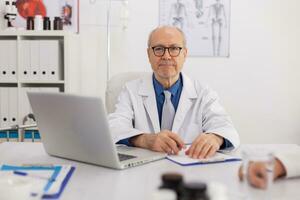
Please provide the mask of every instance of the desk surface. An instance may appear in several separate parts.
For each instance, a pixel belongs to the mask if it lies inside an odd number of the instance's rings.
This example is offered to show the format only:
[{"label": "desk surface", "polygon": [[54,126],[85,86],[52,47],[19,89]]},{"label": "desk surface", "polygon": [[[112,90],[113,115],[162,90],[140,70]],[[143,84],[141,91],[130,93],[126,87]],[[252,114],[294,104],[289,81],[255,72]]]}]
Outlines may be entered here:
[{"label": "desk surface", "polygon": [[[213,182],[217,182],[225,185],[228,193],[228,199],[232,200],[245,198],[245,193],[243,189],[243,185],[238,180],[237,172],[240,162],[221,163],[183,167],[166,160],[162,160],[136,167],[124,170],[115,170],[68,160],[58,158],[47,155],[41,143],[2,143],[0,146],[0,159],[2,163],[9,164],[40,163],[69,164],[75,165],[76,169],[60,200],[74,200],[78,199],[82,200],[89,199],[103,199],[118,200],[122,199],[139,200],[150,200],[151,195],[161,183],[160,176],[166,172],[177,172],[183,174],[185,181],[202,181],[208,183]],[[284,179],[275,182],[271,190],[272,199],[293,199],[300,197],[300,192],[299,187],[300,183],[300,179]],[[251,195],[254,199],[261,199],[265,198],[265,193],[260,190],[252,188],[248,188],[247,193]],[[263,147],[281,149],[290,147],[292,145],[268,145]],[[255,148],[260,145],[244,145],[242,148],[246,146]]]}]

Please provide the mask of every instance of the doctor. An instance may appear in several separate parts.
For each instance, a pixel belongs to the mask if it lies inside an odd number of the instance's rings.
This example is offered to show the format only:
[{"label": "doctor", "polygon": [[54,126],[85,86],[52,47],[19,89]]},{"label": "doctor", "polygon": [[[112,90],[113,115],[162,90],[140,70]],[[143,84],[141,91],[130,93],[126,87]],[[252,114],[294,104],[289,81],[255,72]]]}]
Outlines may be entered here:
[{"label": "doctor", "polygon": [[232,149],[238,147],[240,142],[239,137],[229,117],[219,102],[217,94],[207,87],[201,85],[198,81],[192,80],[183,73],[181,71],[188,52],[185,37],[182,31],[178,28],[167,26],[155,28],[149,35],[147,52],[149,61],[153,71],[153,75],[126,83],[119,97],[115,112],[109,115],[109,120],[111,131],[116,142],[161,152],[165,152],[169,154],[176,154],[185,147],[185,144],[191,144],[190,148],[185,151],[188,156],[194,158],[206,158],[215,154],[218,149]]}]

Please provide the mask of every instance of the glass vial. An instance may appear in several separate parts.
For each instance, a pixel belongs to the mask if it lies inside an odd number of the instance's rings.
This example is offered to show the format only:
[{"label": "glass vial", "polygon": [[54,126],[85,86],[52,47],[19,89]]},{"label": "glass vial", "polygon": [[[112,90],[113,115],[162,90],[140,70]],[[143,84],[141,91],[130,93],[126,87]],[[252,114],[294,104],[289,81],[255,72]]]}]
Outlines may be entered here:
[{"label": "glass vial", "polygon": [[34,21],[34,29],[37,30],[43,30],[43,16],[41,15],[36,15]]},{"label": "glass vial", "polygon": [[61,18],[59,17],[55,17],[54,20],[54,30],[63,30],[63,23]]},{"label": "glass vial", "polygon": [[50,19],[49,17],[44,17],[43,22],[43,30],[51,30],[51,26]]},{"label": "glass vial", "polygon": [[29,30],[34,30],[34,18],[32,16],[28,16],[27,19],[27,24],[26,29]]}]

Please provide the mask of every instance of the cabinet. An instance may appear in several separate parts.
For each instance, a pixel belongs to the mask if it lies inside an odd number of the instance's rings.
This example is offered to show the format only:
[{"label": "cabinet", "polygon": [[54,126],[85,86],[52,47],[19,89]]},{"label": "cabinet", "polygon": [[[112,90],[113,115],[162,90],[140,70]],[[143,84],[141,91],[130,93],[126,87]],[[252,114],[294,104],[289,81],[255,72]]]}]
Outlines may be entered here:
[{"label": "cabinet", "polygon": [[[72,33],[63,31],[4,31],[0,33],[0,127],[7,127],[17,125],[29,124],[33,122],[28,116],[32,112],[26,92],[31,91],[68,92],[68,83],[68,66],[69,60],[68,45],[68,41]],[[38,130],[33,129],[21,130],[0,131],[0,141],[28,141],[39,140]]]}]

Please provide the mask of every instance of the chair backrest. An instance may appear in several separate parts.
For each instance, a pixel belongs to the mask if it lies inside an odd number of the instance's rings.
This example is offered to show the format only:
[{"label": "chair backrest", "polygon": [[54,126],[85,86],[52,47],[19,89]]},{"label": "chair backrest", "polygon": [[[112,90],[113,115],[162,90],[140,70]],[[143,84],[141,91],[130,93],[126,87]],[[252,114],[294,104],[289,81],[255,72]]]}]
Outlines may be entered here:
[{"label": "chair backrest", "polygon": [[124,72],[126,73],[122,73],[115,75],[108,81],[106,91],[105,97],[105,101],[107,113],[111,113],[115,111],[115,104],[117,103],[118,97],[120,93],[126,82],[140,78],[147,76],[150,72]]}]

